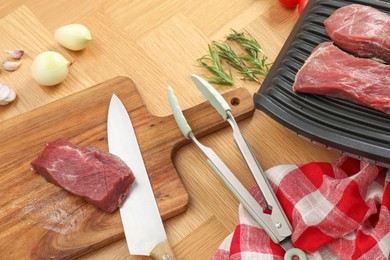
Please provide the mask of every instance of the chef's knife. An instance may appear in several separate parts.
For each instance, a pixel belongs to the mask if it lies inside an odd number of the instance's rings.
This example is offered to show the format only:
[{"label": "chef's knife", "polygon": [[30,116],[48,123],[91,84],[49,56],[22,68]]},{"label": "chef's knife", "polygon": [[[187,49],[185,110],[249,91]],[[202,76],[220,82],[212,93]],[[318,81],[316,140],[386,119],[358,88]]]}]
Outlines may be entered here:
[{"label": "chef's knife", "polygon": [[150,256],[154,259],[176,259],[167,239],[165,231],[149,179],[131,120],[125,107],[117,96],[113,93],[108,112],[108,119],[107,123],[108,141],[109,152],[121,158],[129,167],[132,171],[135,177],[135,181],[127,198],[120,208],[120,212],[127,244],[131,255],[143,255]]}]

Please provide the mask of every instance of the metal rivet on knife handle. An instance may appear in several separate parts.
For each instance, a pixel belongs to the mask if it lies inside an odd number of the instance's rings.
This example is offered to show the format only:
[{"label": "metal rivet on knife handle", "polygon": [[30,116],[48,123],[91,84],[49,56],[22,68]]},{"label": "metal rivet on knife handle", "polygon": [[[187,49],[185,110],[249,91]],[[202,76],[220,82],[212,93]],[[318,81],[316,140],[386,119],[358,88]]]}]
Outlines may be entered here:
[{"label": "metal rivet on knife handle", "polygon": [[150,256],[152,259],[161,260],[174,260],[176,259],[168,240],[164,240],[158,244],[151,252]]}]

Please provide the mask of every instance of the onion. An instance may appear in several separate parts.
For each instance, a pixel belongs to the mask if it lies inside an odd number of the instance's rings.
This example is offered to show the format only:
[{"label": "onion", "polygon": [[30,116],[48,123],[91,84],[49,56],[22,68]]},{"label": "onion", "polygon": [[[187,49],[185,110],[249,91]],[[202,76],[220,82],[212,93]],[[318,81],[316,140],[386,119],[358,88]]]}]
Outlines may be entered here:
[{"label": "onion", "polygon": [[69,67],[72,63],[65,59],[60,53],[52,51],[47,51],[38,55],[34,60],[31,66],[32,77],[35,79],[38,84],[46,86],[51,86],[56,85],[62,82],[67,76],[69,71]]},{"label": "onion", "polygon": [[59,28],[55,31],[55,38],[57,41],[59,43],[64,47],[71,50],[78,51],[84,49],[92,39],[92,37],[90,32],[86,26],[79,24],[68,24],[70,25],[66,25]]}]

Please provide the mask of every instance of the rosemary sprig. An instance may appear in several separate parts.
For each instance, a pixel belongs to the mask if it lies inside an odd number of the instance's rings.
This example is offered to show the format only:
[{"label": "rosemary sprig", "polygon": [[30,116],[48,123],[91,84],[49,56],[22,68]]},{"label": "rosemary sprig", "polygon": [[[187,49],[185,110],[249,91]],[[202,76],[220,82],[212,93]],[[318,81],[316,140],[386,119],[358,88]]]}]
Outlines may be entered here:
[{"label": "rosemary sprig", "polygon": [[213,45],[214,45],[220,50],[219,55],[227,60],[228,64],[229,64],[234,68],[238,70],[240,74],[244,76],[244,79],[246,79],[254,81],[258,81],[258,80],[255,75],[256,71],[249,69],[242,59],[236,54],[226,42],[218,41],[213,41]]},{"label": "rosemary sprig", "polygon": [[261,60],[252,56],[248,54],[249,55],[244,55],[240,57],[244,60],[245,60],[254,65],[255,69],[256,67],[257,69],[255,74],[257,74],[261,75],[265,77],[268,73],[272,64],[273,63],[266,63],[267,59],[268,58],[263,56]]},{"label": "rosemary sprig", "polygon": [[[268,73],[272,64],[268,62],[268,58],[263,51],[260,45],[252,35],[248,33],[240,33],[232,29],[232,33],[228,35],[226,41],[213,41],[211,45],[208,45],[209,53],[197,60],[201,66],[211,72],[214,76],[207,79],[211,83],[234,86],[234,84],[230,70],[227,73],[221,64],[220,58],[224,59],[232,67],[238,71],[238,73],[242,75],[244,80],[258,81],[257,75],[266,76]],[[234,41],[241,47],[245,49],[246,54],[236,54],[230,46],[229,41]]]},{"label": "rosemary sprig", "polygon": [[[247,61],[253,65],[257,69],[261,75],[266,76],[269,70],[273,63],[267,63],[268,58],[263,51],[260,45],[257,41],[251,34],[247,33],[249,35],[249,39],[244,33],[240,33],[232,29],[233,33],[229,34],[226,39],[234,41],[246,49],[247,55],[242,55],[241,58]],[[259,59],[259,54],[261,54],[261,59]]]},{"label": "rosemary sprig", "polygon": [[209,52],[210,53],[198,59],[198,61],[202,66],[208,70],[214,75],[213,77],[209,77],[208,80],[210,83],[233,86],[234,84],[230,70],[229,69],[229,73],[227,73],[221,64],[218,51],[210,45],[208,45]]}]

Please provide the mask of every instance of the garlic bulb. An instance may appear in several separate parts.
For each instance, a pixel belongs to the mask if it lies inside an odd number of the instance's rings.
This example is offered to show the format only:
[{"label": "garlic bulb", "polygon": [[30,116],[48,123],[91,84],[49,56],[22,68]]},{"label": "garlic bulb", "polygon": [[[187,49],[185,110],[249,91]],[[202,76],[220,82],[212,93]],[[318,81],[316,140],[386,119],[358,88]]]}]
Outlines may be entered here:
[{"label": "garlic bulb", "polygon": [[78,51],[84,49],[92,39],[92,37],[90,31],[84,25],[78,24],[68,24],[70,25],[66,25],[59,28],[55,31],[55,38],[60,44],[66,48],[71,50]]},{"label": "garlic bulb", "polygon": [[72,63],[65,59],[60,53],[52,51],[47,51],[38,55],[34,60],[31,66],[32,76],[38,83],[38,84],[46,86],[50,86],[58,84],[64,80],[68,74],[69,70],[69,67]]},{"label": "garlic bulb", "polygon": [[15,100],[16,96],[16,92],[11,88],[8,85],[0,83],[0,105],[6,105],[14,100]]}]

